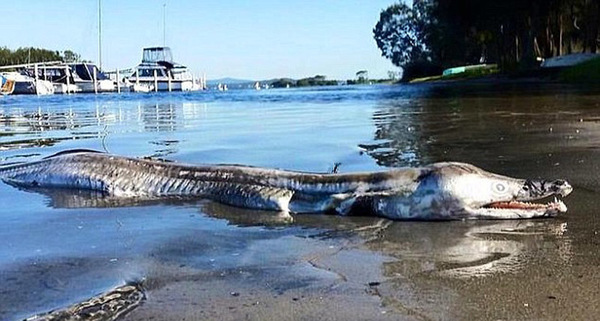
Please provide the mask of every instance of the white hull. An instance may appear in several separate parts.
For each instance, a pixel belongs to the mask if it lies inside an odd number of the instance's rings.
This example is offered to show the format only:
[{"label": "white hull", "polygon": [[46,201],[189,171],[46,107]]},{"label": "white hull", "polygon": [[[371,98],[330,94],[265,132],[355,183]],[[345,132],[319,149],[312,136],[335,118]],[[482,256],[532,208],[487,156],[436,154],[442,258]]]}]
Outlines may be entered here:
[{"label": "white hull", "polygon": [[[148,79],[140,78],[139,83],[140,87],[144,87],[151,88],[151,91],[155,91],[155,84],[157,85],[158,91],[192,91],[201,90],[200,86],[194,84],[192,80],[171,80],[170,84],[169,81],[164,79],[160,80],[154,81],[154,79]],[[138,82],[134,82],[134,92],[135,90],[135,86]]]},{"label": "white hull", "polygon": [[77,87],[77,92],[84,93],[90,93],[99,92],[114,92],[117,90],[115,85],[113,81],[109,80],[99,80],[97,86],[97,88],[95,88],[93,81],[88,81],[76,82],[75,84]]},{"label": "white hull", "polygon": [[8,72],[3,74],[4,77],[10,80],[14,81],[14,89],[12,94],[26,94],[49,95],[54,94],[54,86],[50,81],[35,79],[34,78],[22,75],[16,72]]},{"label": "white hull", "polygon": [[60,83],[53,83],[54,89],[54,93],[57,94],[67,94],[74,93],[78,92],[78,88],[76,85],[72,84],[68,85]]}]

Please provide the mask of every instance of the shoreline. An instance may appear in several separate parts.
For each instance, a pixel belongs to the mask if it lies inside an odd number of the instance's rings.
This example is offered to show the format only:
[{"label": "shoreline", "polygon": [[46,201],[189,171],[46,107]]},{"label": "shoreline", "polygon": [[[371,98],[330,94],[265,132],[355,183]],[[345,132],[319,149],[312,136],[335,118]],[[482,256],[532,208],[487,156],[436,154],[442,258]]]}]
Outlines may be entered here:
[{"label": "shoreline", "polygon": [[[148,320],[160,315],[160,320],[203,319],[236,320],[286,320],[309,319],[329,320],[348,319],[391,320],[418,320],[413,313],[384,306],[385,298],[380,295],[378,288],[387,287],[389,279],[380,268],[391,259],[365,247],[365,241],[375,236],[390,225],[363,225],[370,220],[361,219],[351,223],[348,230],[331,229],[313,232],[305,237],[297,233],[272,239],[261,239],[249,243],[244,251],[252,254],[251,262],[226,268],[208,269],[180,263],[180,259],[173,258],[165,261],[147,261],[136,268],[144,271],[141,284],[127,283],[105,291],[101,294],[49,311],[27,316],[29,320],[51,320],[66,315],[89,318],[91,310],[110,319],[112,314],[120,320]],[[268,254],[273,248],[289,249],[279,255]],[[62,273],[78,273],[76,268],[63,267]],[[228,242],[236,243],[236,239],[244,236],[231,234]],[[101,311],[110,300],[111,311]],[[314,224],[310,216],[306,222],[308,227]]]}]

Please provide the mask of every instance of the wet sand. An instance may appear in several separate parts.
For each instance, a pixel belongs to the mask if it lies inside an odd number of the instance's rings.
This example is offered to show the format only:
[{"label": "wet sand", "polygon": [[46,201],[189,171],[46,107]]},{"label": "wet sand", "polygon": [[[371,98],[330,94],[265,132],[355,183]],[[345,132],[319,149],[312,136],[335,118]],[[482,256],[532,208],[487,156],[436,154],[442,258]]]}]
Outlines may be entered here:
[{"label": "wet sand", "polygon": [[[375,320],[379,319],[438,320],[590,320],[598,318],[600,298],[600,218],[596,202],[600,191],[600,151],[598,143],[600,136],[600,96],[588,94],[574,98],[559,91],[553,96],[544,89],[532,96],[505,98],[470,96],[426,102],[433,105],[415,124],[422,124],[411,137],[423,135],[422,139],[434,139],[430,144],[425,162],[450,159],[470,162],[496,172],[519,177],[567,178],[576,189],[566,200],[570,210],[565,216],[546,220],[473,222],[390,222],[377,229],[355,232],[368,222],[361,221],[348,233],[332,234],[333,240],[342,242],[351,234],[359,240],[344,246],[344,250],[318,254],[325,257],[317,266],[295,265],[283,269],[294,273],[257,273],[255,278],[230,277],[210,282],[208,287],[189,281],[175,282],[169,290],[164,288],[149,295],[157,299],[128,316],[128,320],[141,320],[159,311],[157,301],[181,298],[178,293],[189,291],[186,299],[199,305],[197,309],[185,304],[172,306],[173,319],[184,318],[274,320]],[[308,271],[319,272],[317,268],[331,272],[299,288],[278,292],[268,285],[282,279],[296,279]],[[296,218],[297,225],[341,230],[340,221],[330,226],[313,218]],[[403,119],[387,123],[391,141],[406,139],[393,126],[403,127]],[[455,104],[460,111],[437,110],[436,105]],[[229,289],[239,288],[243,294],[232,297]],[[386,158],[380,158],[383,164],[393,166]]]},{"label": "wet sand", "polygon": [[[209,202],[194,204],[123,204],[90,202],[88,195],[28,194],[27,199],[46,203],[54,209],[47,221],[65,224],[60,233],[42,224],[28,227],[31,240],[23,239],[23,247],[60,237],[60,246],[79,247],[77,233],[85,233],[88,244],[59,257],[41,254],[27,264],[20,259],[0,272],[0,319],[20,319],[38,313],[69,306],[132,280],[143,280],[147,299],[122,320],[520,320],[598,320],[600,302],[600,220],[598,204],[600,189],[600,94],[551,86],[523,92],[490,90],[486,93],[455,94],[444,92],[432,96],[380,101],[373,115],[375,140],[361,144],[361,153],[373,158],[381,166],[406,166],[445,160],[469,162],[493,172],[519,177],[566,178],[574,187],[574,192],[564,200],[570,210],[559,218],[516,221],[395,222],[375,218],[310,215],[288,217],[265,212],[241,210]],[[1,194],[18,201],[24,192],[1,186]]]}]

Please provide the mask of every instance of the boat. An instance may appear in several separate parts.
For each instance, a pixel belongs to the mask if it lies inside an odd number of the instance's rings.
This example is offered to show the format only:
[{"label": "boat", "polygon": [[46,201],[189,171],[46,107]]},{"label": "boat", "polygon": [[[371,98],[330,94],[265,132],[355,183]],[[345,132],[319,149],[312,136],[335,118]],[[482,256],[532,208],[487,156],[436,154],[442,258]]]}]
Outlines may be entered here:
[{"label": "boat", "polygon": [[[47,65],[45,64],[38,65],[37,70],[37,78],[41,80],[48,81],[52,83],[54,89],[54,93],[59,94],[75,93],[79,91],[78,87],[74,83],[74,81],[70,67],[64,64],[58,64],[52,63]],[[35,75],[36,73],[33,67],[28,67],[26,70],[29,75]]]},{"label": "boat", "polygon": [[196,82],[193,76],[189,71],[187,67],[173,61],[171,50],[169,47],[151,47],[143,49],[142,62],[136,67],[134,72],[128,79],[130,83],[135,84],[134,88],[150,88],[154,91],[191,91],[203,89],[201,84]]},{"label": "boat", "polygon": [[11,94],[14,90],[14,88],[15,82],[6,78],[1,75],[0,76],[0,95],[4,96],[7,95]]},{"label": "boat", "polygon": [[54,62],[31,63],[15,65],[9,65],[0,67],[0,70],[9,70],[0,73],[0,76],[6,80],[2,87],[3,94],[10,92],[10,94],[30,94],[43,95],[54,94],[54,88],[51,81],[45,80],[40,78],[40,66],[60,63],[60,61],[52,61]]},{"label": "boat", "polygon": [[146,93],[150,92],[154,90],[154,85],[152,85],[145,83],[135,83],[137,84],[133,84],[131,88],[131,91],[136,92]]},{"label": "boat", "polygon": [[442,76],[446,77],[448,76],[465,73],[466,72],[470,72],[479,71],[481,72],[490,71],[497,68],[497,64],[479,64],[477,65],[473,65],[459,66],[451,68],[445,69],[443,72]]},{"label": "boat", "polygon": [[13,89],[11,94],[26,94],[47,95],[54,94],[54,88],[52,82],[44,80],[38,79],[30,75],[29,76],[25,70],[21,72],[5,72],[0,74],[5,78],[13,83]]},{"label": "boat", "polygon": [[73,82],[78,88],[78,92],[88,93],[95,92],[112,92],[116,91],[116,83],[103,73],[95,64],[89,63],[73,63],[68,65],[71,70],[73,78]]},{"label": "boat", "polygon": [[544,60],[541,64],[541,68],[560,68],[571,67],[582,63],[591,60],[595,59],[600,58],[600,54],[592,53],[574,53],[576,54],[571,54],[554,57]]},{"label": "boat", "polygon": [[62,63],[60,64],[38,65],[37,73],[30,67],[26,69],[27,73],[31,75],[37,74],[38,79],[46,81],[50,81],[53,85],[55,93],[83,93],[106,92],[111,92],[116,91],[116,85],[114,81],[110,79],[95,65],[91,63],[72,63],[66,64]]}]

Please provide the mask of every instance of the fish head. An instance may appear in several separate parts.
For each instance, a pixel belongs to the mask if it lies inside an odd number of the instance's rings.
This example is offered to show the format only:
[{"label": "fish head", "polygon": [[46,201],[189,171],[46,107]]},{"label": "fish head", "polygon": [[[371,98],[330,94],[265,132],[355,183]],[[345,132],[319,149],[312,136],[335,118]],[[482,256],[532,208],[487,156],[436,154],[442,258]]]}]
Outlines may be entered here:
[{"label": "fish head", "polygon": [[[450,218],[521,219],[525,218],[552,217],[567,211],[567,207],[558,197],[564,197],[571,193],[573,188],[566,180],[547,180],[519,179],[491,173],[469,164],[459,163],[438,163],[433,164],[428,178],[430,182],[426,184],[427,188],[441,206],[446,209]],[[555,198],[545,203],[535,203],[530,201],[540,200],[549,197]]]}]

